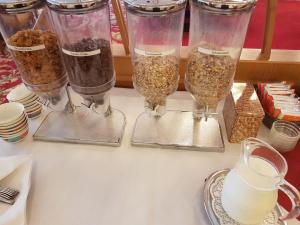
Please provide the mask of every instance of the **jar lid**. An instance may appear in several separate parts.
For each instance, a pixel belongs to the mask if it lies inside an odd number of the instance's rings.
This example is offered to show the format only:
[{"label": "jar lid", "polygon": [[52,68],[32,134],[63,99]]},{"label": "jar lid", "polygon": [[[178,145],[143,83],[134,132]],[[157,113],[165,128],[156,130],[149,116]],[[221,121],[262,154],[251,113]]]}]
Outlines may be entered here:
[{"label": "jar lid", "polygon": [[33,8],[37,8],[44,4],[45,2],[41,0],[0,0],[0,8],[1,12],[12,13],[16,13],[23,12],[29,10]]},{"label": "jar lid", "polygon": [[193,0],[196,4],[204,8],[212,11],[227,12],[231,12],[248,10],[252,8],[256,5],[257,0]]},{"label": "jar lid", "polygon": [[124,0],[126,9],[127,9],[131,11],[146,14],[144,13],[155,14],[162,14],[177,11],[185,7],[187,0]]},{"label": "jar lid", "polygon": [[47,0],[47,3],[50,9],[67,13],[69,12],[82,13],[99,8],[108,3],[108,0]]}]

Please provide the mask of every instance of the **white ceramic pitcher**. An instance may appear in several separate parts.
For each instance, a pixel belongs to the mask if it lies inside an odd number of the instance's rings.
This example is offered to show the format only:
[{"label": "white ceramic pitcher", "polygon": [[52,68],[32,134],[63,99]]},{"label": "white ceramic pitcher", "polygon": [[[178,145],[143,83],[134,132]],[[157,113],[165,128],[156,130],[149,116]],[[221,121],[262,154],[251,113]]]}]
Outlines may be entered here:
[{"label": "white ceramic pitcher", "polygon": [[284,178],[287,172],[287,163],[281,154],[268,144],[256,138],[250,138],[242,141],[242,154],[240,160],[236,165],[227,175],[225,179],[221,197],[222,205],[224,209],[230,217],[243,224],[260,224],[268,213],[270,213],[274,208],[277,202],[278,190],[283,191],[290,199],[292,203],[292,209],[288,214],[278,219],[285,220],[297,217],[300,213],[300,195],[296,188],[287,182]]}]

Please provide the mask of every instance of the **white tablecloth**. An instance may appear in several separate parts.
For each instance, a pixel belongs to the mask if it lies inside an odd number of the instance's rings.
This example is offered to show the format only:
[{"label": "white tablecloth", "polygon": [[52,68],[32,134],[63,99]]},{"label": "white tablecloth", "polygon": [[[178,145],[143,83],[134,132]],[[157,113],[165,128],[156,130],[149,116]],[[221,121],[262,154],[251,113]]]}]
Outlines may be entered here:
[{"label": "white tablecloth", "polygon": [[[137,95],[135,91],[130,89],[115,89],[111,92],[111,103],[113,107],[118,108],[126,114],[127,122],[125,133],[121,147],[96,146],[90,145],[55,143],[33,141],[31,135],[22,142],[16,144],[12,144],[0,141],[0,156],[12,155],[24,153],[32,153],[34,157],[32,180],[32,187],[29,195],[27,216],[29,225],[184,225],[209,225],[204,209],[202,192],[205,177],[217,170],[232,167],[240,155],[240,144],[228,144],[225,132],[223,132],[226,143],[225,153],[214,153],[165,149],[133,147],[130,144],[130,138],[135,120],[139,113],[143,112],[143,99]],[[185,92],[178,92],[169,98],[168,109],[191,109],[192,103],[191,97]],[[43,116],[35,120],[30,120],[30,129],[32,135],[46,114],[45,111]],[[260,131],[260,135],[265,135],[268,131],[263,126]],[[291,225],[300,223],[292,220]]]}]

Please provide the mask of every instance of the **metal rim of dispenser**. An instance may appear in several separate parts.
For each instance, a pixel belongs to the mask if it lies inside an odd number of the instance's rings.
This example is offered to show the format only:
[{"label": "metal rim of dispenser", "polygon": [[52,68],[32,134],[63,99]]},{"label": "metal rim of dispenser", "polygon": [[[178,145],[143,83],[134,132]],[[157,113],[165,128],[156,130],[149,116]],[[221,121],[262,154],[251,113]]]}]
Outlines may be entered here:
[{"label": "metal rim of dispenser", "polygon": [[207,10],[208,11],[223,14],[229,14],[242,12],[250,10],[256,5],[257,0],[192,0],[196,5]]},{"label": "metal rim of dispenser", "polygon": [[124,0],[125,5],[126,9],[132,12],[137,13],[155,15],[165,14],[167,13],[176,12],[184,8],[186,4],[187,0]]},{"label": "metal rim of dispenser", "polygon": [[44,1],[38,0],[7,0],[5,1],[0,1],[0,9],[1,13],[12,13],[10,14],[16,13],[20,13],[28,11],[34,8],[38,8],[42,7],[45,3]]},{"label": "metal rim of dispenser", "polygon": [[77,13],[79,14],[84,13],[88,11],[91,11],[99,9],[108,4],[108,0],[60,0],[47,0],[47,4],[50,9],[61,12],[62,13]]}]

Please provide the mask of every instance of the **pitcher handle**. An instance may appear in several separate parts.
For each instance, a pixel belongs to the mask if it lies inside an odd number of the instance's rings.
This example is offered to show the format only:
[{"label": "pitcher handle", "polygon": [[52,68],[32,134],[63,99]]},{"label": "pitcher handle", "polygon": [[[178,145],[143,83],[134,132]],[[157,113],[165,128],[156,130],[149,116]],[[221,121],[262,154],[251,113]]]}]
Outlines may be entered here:
[{"label": "pitcher handle", "polygon": [[279,188],[282,191],[288,196],[292,204],[292,208],[290,212],[278,219],[282,221],[298,217],[300,214],[300,196],[299,192],[296,188],[286,181],[284,180],[283,184],[280,185]]}]

